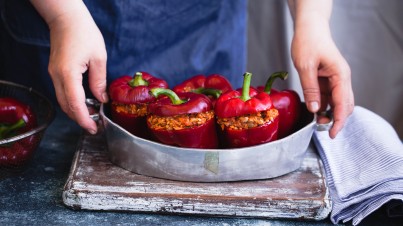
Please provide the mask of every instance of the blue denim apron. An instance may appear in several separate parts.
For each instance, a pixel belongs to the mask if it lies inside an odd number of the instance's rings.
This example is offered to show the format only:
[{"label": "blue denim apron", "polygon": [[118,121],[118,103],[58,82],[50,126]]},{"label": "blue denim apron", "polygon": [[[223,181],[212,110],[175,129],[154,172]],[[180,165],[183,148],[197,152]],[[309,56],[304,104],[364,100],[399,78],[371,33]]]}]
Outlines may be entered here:
[{"label": "blue denim apron", "polygon": [[[146,71],[156,76],[166,79],[171,87],[187,78],[197,74],[205,74],[218,73],[225,75],[236,88],[242,85],[242,75],[246,68],[246,22],[247,0],[109,0],[105,1],[89,0],[83,0],[104,36],[108,57],[107,68],[108,82],[119,76],[127,74],[131,75],[138,71]],[[0,49],[1,58],[0,69],[0,78],[25,84],[45,92],[54,94],[53,88],[47,72],[47,68],[49,53],[49,32],[47,26],[27,0],[15,0],[11,1],[1,0]]]}]

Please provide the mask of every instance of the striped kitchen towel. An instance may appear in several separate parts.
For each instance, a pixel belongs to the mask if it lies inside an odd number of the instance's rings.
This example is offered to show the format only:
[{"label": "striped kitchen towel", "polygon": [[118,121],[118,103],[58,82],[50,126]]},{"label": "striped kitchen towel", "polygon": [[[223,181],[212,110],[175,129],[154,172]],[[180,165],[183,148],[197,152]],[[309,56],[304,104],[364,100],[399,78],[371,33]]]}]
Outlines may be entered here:
[{"label": "striped kitchen towel", "polygon": [[327,131],[316,131],[313,138],[325,168],[328,186],[333,205],[331,215],[332,222],[336,224],[341,221],[346,222],[352,220],[353,225],[357,225],[362,220],[371,213],[379,208],[384,204],[391,200],[398,200],[401,204],[403,200],[403,144],[393,127],[385,120],[376,114],[362,107],[356,106],[352,114],[347,121],[344,128],[339,133],[335,139],[330,139]]}]

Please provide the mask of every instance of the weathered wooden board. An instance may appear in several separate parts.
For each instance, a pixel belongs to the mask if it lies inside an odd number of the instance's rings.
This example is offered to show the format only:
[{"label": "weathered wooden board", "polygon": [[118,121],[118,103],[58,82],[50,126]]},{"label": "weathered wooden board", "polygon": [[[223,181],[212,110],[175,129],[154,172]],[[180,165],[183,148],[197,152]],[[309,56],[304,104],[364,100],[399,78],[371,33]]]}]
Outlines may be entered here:
[{"label": "weathered wooden board", "polygon": [[66,206],[76,209],[145,212],[200,215],[249,217],[264,218],[291,218],[319,220],[327,217],[331,209],[331,203],[329,199],[322,163],[316,154],[314,148],[311,144],[300,169],[286,175],[277,178],[266,180],[214,183],[197,183],[166,180],[139,175],[128,171],[114,165],[109,161],[104,137],[102,133],[95,136],[83,134],[74,158],[69,177],[65,185],[63,193],[63,200]]}]

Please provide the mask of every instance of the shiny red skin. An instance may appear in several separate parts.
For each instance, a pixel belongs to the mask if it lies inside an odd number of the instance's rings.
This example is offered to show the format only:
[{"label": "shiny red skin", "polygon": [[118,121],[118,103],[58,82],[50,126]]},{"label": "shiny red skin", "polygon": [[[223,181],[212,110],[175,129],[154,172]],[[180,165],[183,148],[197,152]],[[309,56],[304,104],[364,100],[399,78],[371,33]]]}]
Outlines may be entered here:
[{"label": "shiny red skin", "polygon": [[116,79],[110,84],[109,89],[109,95],[112,100],[122,104],[147,103],[156,100],[149,92],[152,88],[158,88],[156,87],[164,88],[168,88],[168,85],[166,81],[155,77],[145,72],[142,72],[142,78],[149,83],[147,86],[143,85],[134,87],[130,86],[129,83],[134,77],[126,75],[120,77]]},{"label": "shiny red skin", "polygon": [[180,104],[178,105],[172,104],[171,100],[167,97],[160,98],[154,102],[148,105],[148,110],[149,114],[152,114],[165,117],[179,115],[183,114],[198,113],[209,111],[213,109],[210,99],[206,95],[188,92],[186,93],[177,93],[180,99],[187,100],[186,103]]},{"label": "shiny red skin", "polygon": [[[180,84],[176,85],[173,89],[173,91],[177,93],[182,92],[192,92],[192,90],[196,90],[200,88],[212,89],[216,89],[221,91],[223,93],[234,90],[233,89],[231,83],[229,82],[227,78],[222,75],[218,74],[212,74],[208,76],[202,75],[196,75],[186,80]],[[209,97],[212,101],[214,107],[216,99],[216,98],[210,96]]]},{"label": "shiny red skin", "polygon": [[40,135],[35,134],[15,142],[10,145],[0,145],[0,167],[18,167],[23,165],[30,160],[39,144],[41,139]]},{"label": "shiny red skin", "polygon": [[274,120],[261,126],[253,128],[248,129],[236,130],[231,130],[225,127],[222,132],[222,136],[225,147],[230,148],[239,148],[262,144],[272,141],[277,140],[278,134],[279,117],[276,117]]},{"label": "shiny red skin", "polygon": [[251,98],[246,101],[240,99],[242,92],[240,89],[231,91],[221,95],[218,99],[215,106],[215,115],[221,118],[226,118],[240,116],[249,114],[253,114],[273,108],[273,105],[270,97],[267,93],[261,92],[251,88],[249,94]]},{"label": "shiny red skin", "polygon": [[[134,87],[130,86],[129,83],[134,77],[126,75],[120,77],[116,79],[110,84],[109,89],[109,94],[112,101],[123,104],[146,104],[155,101],[155,97],[149,93],[150,89],[159,87],[162,88],[167,88],[168,86],[166,81],[155,77],[145,72],[142,72],[142,78],[149,83],[148,86],[142,85]],[[152,139],[151,134],[147,127],[146,116],[138,116],[122,112],[117,112],[113,105],[111,107],[111,117],[114,122],[122,127],[126,130],[134,135],[147,139]]]},{"label": "shiny red skin", "polygon": [[[20,134],[27,132],[33,129],[37,126],[37,120],[36,116],[32,110],[29,106],[13,98],[6,97],[4,98],[0,98],[0,124],[13,124],[22,119],[24,120],[25,124],[21,129],[16,130],[14,136]],[[30,136],[12,143],[3,145],[0,145],[0,167],[14,167],[22,165],[31,158],[36,148],[40,141],[40,135],[35,134]]]},{"label": "shiny red skin", "polygon": [[[269,94],[272,100],[274,106],[279,112],[279,117],[280,117],[279,121],[278,138],[280,139],[285,137],[289,135],[295,131],[301,114],[301,101],[298,93],[293,90],[285,90],[279,91],[272,88]],[[260,86],[257,90],[264,91],[264,87]]]},{"label": "shiny red skin", "polygon": [[233,90],[231,83],[224,76],[217,74],[213,74],[208,76],[202,75],[198,75],[194,76],[189,79],[186,80],[173,88],[173,91],[177,93],[180,92],[185,92],[188,90],[194,90],[200,88],[208,88],[221,90],[224,93],[228,91]]},{"label": "shiny red skin", "polygon": [[139,137],[146,139],[152,139],[152,135],[148,129],[146,121],[146,116],[138,116],[131,114],[130,114],[123,112],[117,112],[112,104],[111,109],[111,117],[113,121],[114,122],[119,125],[132,134]]},{"label": "shiny red skin", "polygon": [[[200,126],[178,130],[160,130],[150,129],[156,139],[165,144],[189,148],[218,148],[218,140],[216,130],[215,120],[211,119],[204,124]],[[209,98],[202,94],[192,93],[176,93],[180,98],[188,101],[178,105],[174,105],[168,97],[161,98],[154,102],[149,104],[148,109],[150,115],[155,115],[165,117],[171,117],[176,115],[205,112],[213,109],[212,104]]]},{"label": "shiny red skin", "polygon": [[13,124],[17,122],[18,120],[22,119],[25,121],[26,125],[17,132],[22,133],[23,133],[28,131],[35,127],[37,123],[36,117],[33,112],[29,106],[13,98],[7,97],[3,97],[5,98],[0,98],[0,124]]},{"label": "shiny red skin", "polygon": [[[255,89],[251,88],[249,94],[251,99],[244,101],[239,98],[242,92],[241,89],[225,93],[219,97],[215,106],[215,112],[217,117],[226,118],[240,116],[250,114],[255,114],[259,112],[274,108],[270,96],[264,92],[260,92]],[[251,146],[266,143],[277,139],[278,126],[279,122],[279,117],[276,117],[273,121],[258,127],[247,129],[236,130],[225,128],[220,130],[220,137],[224,142],[224,146],[227,148],[238,148]]]},{"label": "shiny red skin", "polygon": [[212,149],[218,147],[218,141],[215,124],[215,119],[211,119],[201,126],[179,130],[159,130],[151,129],[152,132],[156,139],[165,144],[170,145],[189,148],[197,148]]}]

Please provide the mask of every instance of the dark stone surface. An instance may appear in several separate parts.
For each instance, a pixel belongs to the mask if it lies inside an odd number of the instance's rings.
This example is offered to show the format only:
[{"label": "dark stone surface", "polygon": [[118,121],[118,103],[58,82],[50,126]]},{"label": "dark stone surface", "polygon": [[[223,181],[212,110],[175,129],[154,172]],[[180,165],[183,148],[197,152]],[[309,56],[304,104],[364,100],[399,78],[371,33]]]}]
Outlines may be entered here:
[{"label": "dark stone surface", "polygon": [[[203,225],[207,226],[232,225],[286,225],[290,226],[299,225],[305,226],[312,225],[334,225],[328,220],[316,222],[312,221],[300,221],[253,219],[200,217],[188,216],[150,214],[142,213],[107,212],[94,211],[72,210],[64,206],[62,199],[63,186],[67,179],[77,143],[82,131],[76,124],[67,118],[65,114],[58,110],[56,118],[46,132],[33,160],[27,169],[19,174],[0,179],[0,225]],[[380,209],[365,220],[361,225],[402,225],[403,218],[385,218],[385,209]]]}]

